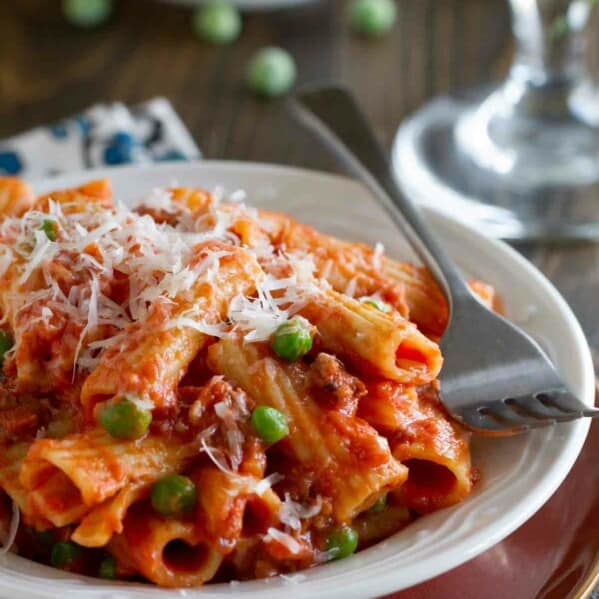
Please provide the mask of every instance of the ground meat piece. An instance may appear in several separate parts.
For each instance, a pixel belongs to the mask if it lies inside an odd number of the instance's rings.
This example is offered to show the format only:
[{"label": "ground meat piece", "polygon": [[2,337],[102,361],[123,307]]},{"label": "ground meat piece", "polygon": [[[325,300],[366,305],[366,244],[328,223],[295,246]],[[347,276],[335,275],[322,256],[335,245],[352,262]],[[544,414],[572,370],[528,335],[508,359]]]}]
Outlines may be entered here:
[{"label": "ground meat piece", "polygon": [[330,354],[319,353],[311,365],[308,379],[312,392],[320,403],[327,408],[335,410],[349,416],[355,415],[359,400],[367,392],[364,384],[357,378],[348,373],[340,360]]}]

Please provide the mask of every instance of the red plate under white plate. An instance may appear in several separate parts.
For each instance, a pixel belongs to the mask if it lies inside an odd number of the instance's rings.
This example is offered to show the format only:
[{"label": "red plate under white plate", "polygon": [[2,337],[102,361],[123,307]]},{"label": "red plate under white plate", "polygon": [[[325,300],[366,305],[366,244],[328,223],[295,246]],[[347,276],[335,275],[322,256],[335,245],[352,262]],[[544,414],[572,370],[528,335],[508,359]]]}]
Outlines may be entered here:
[{"label": "red plate under white plate", "polygon": [[573,469],[555,494],[537,514],[506,539],[481,555],[454,570],[404,591],[390,595],[389,599],[430,599],[434,598],[487,599],[567,599],[586,599],[599,583],[599,469],[596,464],[599,453],[599,420],[592,424],[584,447]]}]

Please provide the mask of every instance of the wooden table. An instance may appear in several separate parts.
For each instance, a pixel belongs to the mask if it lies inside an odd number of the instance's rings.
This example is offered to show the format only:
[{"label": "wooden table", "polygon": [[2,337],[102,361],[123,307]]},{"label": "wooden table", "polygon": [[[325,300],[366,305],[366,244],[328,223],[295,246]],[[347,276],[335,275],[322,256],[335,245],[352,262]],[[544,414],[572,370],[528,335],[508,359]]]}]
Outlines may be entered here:
[{"label": "wooden table", "polygon": [[[60,19],[57,0],[0,0],[0,139],[38,124],[55,121],[99,101],[139,102],[161,94],[170,99],[208,158],[274,162],[333,171],[336,167],[308,136],[287,120],[277,102],[259,101],[244,91],[242,79],[249,54],[264,45],[282,45],[292,52],[298,63],[299,83],[334,79],[349,85],[360,98],[384,143],[389,147],[399,122],[429,98],[447,91],[501,78],[510,63],[509,14],[505,0],[398,0],[399,18],[392,35],[374,41],[357,38],[348,31],[344,1],[322,2],[309,8],[245,17],[243,36],[233,46],[213,47],[201,43],[191,34],[189,10],[136,0],[121,0],[110,24],[96,31],[73,30]],[[556,284],[579,318],[599,361],[599,245],[582,245],[567,248],[538,246],[520,249]],[[599,34],[594,41],[595,72],[599,72]],[[592,427],[595,447],[599,433],[598,422]],[[599,32],[599,15],[595,15],[595,30]],[[587,484],[599,486],[598,476]]]}]

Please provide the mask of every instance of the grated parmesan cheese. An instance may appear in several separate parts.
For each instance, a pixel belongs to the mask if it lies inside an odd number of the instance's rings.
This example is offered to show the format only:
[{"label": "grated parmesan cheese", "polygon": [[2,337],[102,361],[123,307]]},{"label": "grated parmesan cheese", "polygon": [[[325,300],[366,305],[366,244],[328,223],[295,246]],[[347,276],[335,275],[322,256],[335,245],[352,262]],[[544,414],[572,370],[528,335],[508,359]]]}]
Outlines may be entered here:
[{"label": "grated parmesan cheese", "polygon": [[55,242],[50,241],[45,232],[37,230],[33,233],[34,243],[35,243],[34,248],[29,258],[28,263],[18,279],[18,284],[22,284],[26,282],[37,268],[46,260],[50,260],[54,254],[53,243]]},{"label": "grated parmesan cheese", "polygon": [[254,494],[261,496],[269,489],[275,484],[283,480],[284,476],[281,474],[275,472],[264,478],[259,481],[256,485],[254,489]]},{"label": "grated parmesan cheese", "polygon": [[296,554],[301,551],[301,546],[296,539],[295,539],[290,535],[279,530],[273,527],[267,529],[267,534],[263,538],[263,542],[269,543],[273,541],[273,540],[278,542],[285,546],[291,553]]},{"label": "grated parmesan cheese", "polygon": [[201,451],[205,452],[218,469],[224,473],[235,478],[236,474],[232,471],[222,462],[216,457],[216,453],[220,453],[220,450],[209,446],[206,442],[205,438],[201,438],[200,442],[201,444]]},{"label": "grated parmesan cheese", "polygon": [[277,328],[300,310],[310,299],[322,291],[313,276],[314,266],[312,262],[304,259],[292,256],[286,256],[286,262],[294,270],[291,276],[278,278],[271,274],[267,275],[262,283],[257,286],[257,297],[251,298],[240,296],[235,297],[230,303],[228,317],[234,325],[234,329],[243,332],[245,341],[250,342],[265,341],[272,335]]},{"label": "grated parmesan cheese", "polygon": [[320,512],[322,505],[322,498],[318,496],[317,501],[314,505],[308,508],[299,503],[292,500],[289,493],[285,493],[285,498],[279,509],[278,515],[281,522],[287,527],[295,531],[301,531],[301,520],[311,518],[315,516]]},{"label": "grated parmesan cheese", "polygon": [[[139,214],[118,202],[113,209],[100,209],[97,204],[81,205],[61,204],[50,199],[47,213],[32,209],[20,218],[6,217],[0,224],[0,277],[14,266],[16,286],[6,295],[12,315],[35,306],[36,316],[28,321],[32,327],[37,321],[50,328],[65,320],[77,326],[79,332],[72,367],[72,378],[80,371],[92,371],[106,348],[122,348],[128,325],[146,320],[156,302],[185,301],[187,293],[201,276],[215,282],[222,258],[230,254],[225,251],[208,252],[202,260],[195,260],[197,244],[214,238],[238,246],[242,242],[230,229],[240,217],[260,223],[258,211],[244,205],[245,193],[239,189],[228,195],[229,204],[224,205],[225,193],[222,188],[215,188],[207,215],[195,219],[183,206],[175,203],[169,190],[156,188],[141,203],[147,208],[176,213],[176,225],[156,222],[150,214]],[[214,322],[198,304],[163,324],[166,329],[187,327],[220,339],[240,332],[248,342],[263,341],[269,338],[276,328],[295,314],[316,294],[321,293],[325,283],[314,278],[314,263],[309,255],[279,253],[268,241],[260,240],[257,246],[243,248],[258,259],[266,274],[262,282],[256,281],[257,293],[252,297],[237,296],[229,303],[226,322]],[[40,227],[46,219],[52,220],[61,234],[52,242]],[[238,459],[238,435],[233,429],[227,435],[235,464]],[[126,297],[116,303],[113,286],[122,283]],[[29,284],[38,280],[45,281],[45,288]]]},{"label": "grated parmesan cheese", "polygon": [[373,257],[372,259],[373,265],[377,270],[381,270],[383,266],[383,262],[382,261],[384,253],[384,245],[378,241],[375,246]]},{"label": "grated parmesan cheese", "polygon": [[168,189],[160,188],[154,188],[143,200],[143,206],[151,209],[160,210],[170,213],[176,213],[180,208],[173,203],[172,194]]},{"label": "grated parmesan cheese", "polygon": [[357,276],[354,276],[348,283],[345,289],[344,294],[348,296],[353,298],[356,292],[357,286]]}]

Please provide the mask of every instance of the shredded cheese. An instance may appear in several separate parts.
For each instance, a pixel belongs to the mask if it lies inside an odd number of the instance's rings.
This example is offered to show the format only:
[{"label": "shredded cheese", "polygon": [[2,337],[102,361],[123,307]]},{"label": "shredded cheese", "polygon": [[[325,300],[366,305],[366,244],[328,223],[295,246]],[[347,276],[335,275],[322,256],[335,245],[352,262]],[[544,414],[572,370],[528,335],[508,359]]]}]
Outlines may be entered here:
[{"label": "shredded cheese", "polygon": [[269,489],[275,484],[281,481],[285,477],[281,474],[275,472],[264,478],[259,481],[256,485],[254,489],[254,494],[261,496]]},{"label": "shredded cheese", "polygon": [[200,438],[201,447],[201,451],[205,452],[218,469],[224,473],[232,477],[236,477],[236,473],[232,471],[221,461],[216,457],[216,453],[221,451],[208,445],[205,438]]},{"label": "shredded cheese", "polygon": [[353,298],[355,295],[357,287],[357,276],[354,276],[348,283],[345,289],[344,293],[348,296]]},{"label": "shredded cheese", "polygon": [[296,554],[301,551],[301,547],[300,543],[289,534],[283,532],[273,527],[269,527],[266,534],[263,538],[264,543],[269,543],[273,541],[276,541],[285,546],[291,553]]},{"label": "shredded cheese", "polygon": [[[94,204],[61,204],[49,199],[47,212],[32,210],[19,218],[7,217],[0,224],[0,277],[10,270],[15,273],[13,287],[7,295],[11,315],[31,310],[36,313],[25,320],[32,326],[39,323],[48,328],[67,321],[75,326],[78,335],[72,367],[72,379],[79,373],[94,369],[106,348],[121,348],[129,325],[147,320],[157,302],[193,301],[192,289],[199,277],[216,282],[222,259],[231,253],[224,250],[208,252],[198,261],[196,245],[214,238],[239,247],[241,240],[231,229],[240,217],[261,224],[258,212],[244,204],[245,194],[239,190],[229,194],[226,206],[222,201],[226,196],[223,189],[216,188],[206,214],[195,216],[182,204],[174,202],[170,190],[154,189],[140,204],[151,213],[136,212],[119,203],[109,210]],[[243,246],[244,251],[254,255],[266,273],[262,281],[256,281],[256,293],[249,297],[237,296],[228,303],[225,321],[218,321],[197,303],[163,323],[164,328],[191,328],[209,336],[223,338],[241,333],[247,342],[266,341],[278,326],[296,314],[310,299],[323,290],[327,283],[314,278],[315,266],[310,256],[299,253],[285,254],[274,248],[267,239],[262,239],[254,246]],[[50,218],[57,232],[56,239],[50,240],[41,226]],[[175,215],[169,222],[159,222],[151,216],[152,209]],[[115,288],[120,285],[126,297],[115,301]],[[236,443],[234,431],[230,436],[231,445]],[[20,331],[15,330],[17,346]]]},{"label": "shredded cheese", "polygon": [[[322,292],[321,288],[313,275],[314,265],[312,261],[301,257],[288,255],[284,257],[286,267],[292,269],[292,275],[279,278],[269,273],[263,282],[257,286],[256,297],[249,298],[241,296],[236,297],[230,302],[228,318],[234,325],[234,329],[243,332],[245,341],[249,342],[266,341],[278,327],[296,313],[313,297]],[[276,269],[281,259],[279,256],[276,261],[272,261],[270,266]]]},{"label": "shredded cheese", "polygon": [[317,501],[312,507],[305,507],[301,504],[292,500],[289,493],[285,493],[285,498],[278,511],[279,520],[287,527],[295,531],[301,531],[301,520],[311,518],[315,516],[320,512],[322,505],[322,498],[318,496]]},{"label": "shredded cheese", "polygon": [[375,248],[372,260],[374,268],[378,270],[381,270],[383,266],[384,247],[383,243],[378,242],[375,244]]}]

